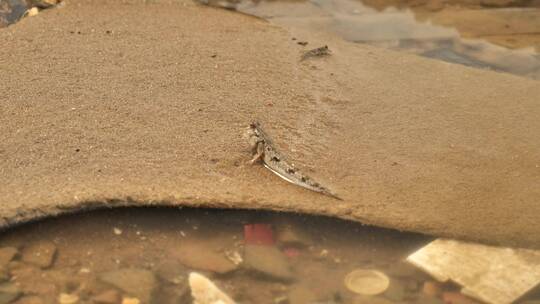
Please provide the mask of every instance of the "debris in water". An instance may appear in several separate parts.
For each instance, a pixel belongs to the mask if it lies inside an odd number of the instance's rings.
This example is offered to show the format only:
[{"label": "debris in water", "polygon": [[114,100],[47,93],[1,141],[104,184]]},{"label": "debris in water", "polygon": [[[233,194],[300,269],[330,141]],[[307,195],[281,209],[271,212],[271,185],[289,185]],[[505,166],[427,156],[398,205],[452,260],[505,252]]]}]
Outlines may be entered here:
[{"label": "debris in water", "polygon": [[461,292],[466,295],[491,304],[499,304],[512,303],[540,283],[540,251],[536,250],[497,247],[445,239],[437,239],[410,255],[406,260],[425,271],[441,282],[452,281],[457,283],[463,287]]},{"label": "debris in water", "polygon": [[261,160],[265,167],[280,177],[289,182],[301,187],[341,200],[338,196],[334,194],[328,189],[316,182],[296,168],[280,153],[276,149],[271,139],[263,130],[259,122],[253,122],[250,125],[246,134],[252,148],[254,156],[250,163],[253,164]]},{"label": "debris in water", "polygon": [[120,235],[124,232],[120,229],[115,227],[113,229],[113,233],[116,235]]},{"label": "debris in water", "polygon": [[301,61],[305,60],[312,57],[317,57],[328,56],[332,53],[326,44],[325,46],[313,49],[306,52],[302,55]]},{"label": "debris in water", "polygon": [[366,269],[357,269],[347,274],[344,280],[344,283],[347,288],[353,292],[363,295],[377,295],[382,293],[386,291],[390,284],[390,279],[385,274],[381,272],[376,270]]},{"label": "debris in water", "polygon": [[270,245],[268,246],[274,245],[274,238],[273,231],[271,225],[267,224],[248,224],[244,226],[244,240],[245,244],[262,245]]},{"label": "debris in water", "polygon": [[232,263],[236,265],[240,265],[243,261],[243,259],[241,255],[236,251],[227,251],[229,250],[225,251],[225,255]]},{"label": "debris in water", "polygon": [[217,287],[214,283],[204,276],[200,274],[192,271],[189,275],[189,284],[191,289],[191,293],[194,300],[193,304],[235,304],[235,302],[226,294]]}]

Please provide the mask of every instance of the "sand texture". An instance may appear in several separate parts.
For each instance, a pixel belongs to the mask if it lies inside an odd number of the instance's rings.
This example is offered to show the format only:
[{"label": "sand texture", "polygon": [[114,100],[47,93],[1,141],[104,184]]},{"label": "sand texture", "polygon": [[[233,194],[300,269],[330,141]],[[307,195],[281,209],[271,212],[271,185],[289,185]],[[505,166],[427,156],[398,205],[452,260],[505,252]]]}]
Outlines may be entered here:
[{"label": "sand texture", "polygon": [[[281,210],[334,216],[382,226],[499,244],[540,247],[540,82],[505,74],[483,71],[322,37],[313,37],[273,25],[253,17],[184,2],[73,1],[60,8],[48,10],[0,31],[0,213],[2,227],[41,217],[93,207],[128,205],[172,205]],[[243,135],[251,120],[258,119],[282,153],[310,176],[342,197],[341,201],[289,184],[261,166],[247,165],[252,153]],[[292,38],[309,40],[312,47],[328,44],[333,55],[300,61],[302,48]]]}]

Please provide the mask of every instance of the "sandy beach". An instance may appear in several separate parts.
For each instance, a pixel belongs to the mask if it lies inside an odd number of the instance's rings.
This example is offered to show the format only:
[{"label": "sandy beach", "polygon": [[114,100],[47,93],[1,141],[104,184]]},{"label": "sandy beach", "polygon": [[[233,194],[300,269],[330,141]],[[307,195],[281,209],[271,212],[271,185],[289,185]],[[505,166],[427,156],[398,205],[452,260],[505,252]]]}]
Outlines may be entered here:
[{"label": "sandy beach", "polygon": [[[51,9],[0,30],[0,93],[0,213],[2,227],[47,216],[93,208],[126,205],[162,205],[274,210],[327,215],[385,227],[498,244],[540,248],[540,122],[540,82],[506,74],[484,71],[348,42],[273,25],[257,18],[182,1],[82,1],[69,1],[63,8]],[[263,167],[246,164],[252,155],[243,133],[252,120],[259,120],[284,155],[305,172],[343,198],[343,202],[284,182]],[[310,47],[328,45],[333,55],[301,61],[303,49],[294,39],[309,41]]]}]

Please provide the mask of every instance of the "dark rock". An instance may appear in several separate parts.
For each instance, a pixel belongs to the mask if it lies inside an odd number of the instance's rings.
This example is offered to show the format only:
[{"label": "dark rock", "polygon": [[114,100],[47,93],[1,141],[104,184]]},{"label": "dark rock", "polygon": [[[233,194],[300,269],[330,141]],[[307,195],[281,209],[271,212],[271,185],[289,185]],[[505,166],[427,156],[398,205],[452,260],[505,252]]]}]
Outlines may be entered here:
[{"label": "dark rock", "polygon": [[21,0],[6,0],[4,1],[0,1],[0,28],[4,27],[16,22],[23,17],[27,9],[27,6],[25,2]]}]

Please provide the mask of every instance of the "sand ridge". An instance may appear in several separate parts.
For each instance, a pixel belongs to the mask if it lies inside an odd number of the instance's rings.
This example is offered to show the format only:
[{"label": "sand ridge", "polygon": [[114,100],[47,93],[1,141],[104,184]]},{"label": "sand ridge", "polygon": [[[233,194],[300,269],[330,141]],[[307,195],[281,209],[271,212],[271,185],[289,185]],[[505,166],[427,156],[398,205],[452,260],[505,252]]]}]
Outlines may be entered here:
[{"label": "sand ridge", "polygon": [[[502,244],[539,247],[540,241],[537,225],[540,215],[540,137],[540,86],[537,81],[444,63],[280,28],[256,18],[186,2],[72,1],[60,9],[49,10],[0,31],[0,40],[5,42],[0,51],[0,90],[3,94],[0,109],[0,212],[5,226],[43,216],[98,206],[166,204],[231,208],[266,209],[329,215],[387,227]],[[344,199],[340,201],[286,183],[261,166],[248,166],[251,154],[243,133],[252,120],[258,118],[279,147],[295,164]],[[313,46],[329,45],[333,56],[300,61],[302,49],[292,38],[308,39]]]}]

